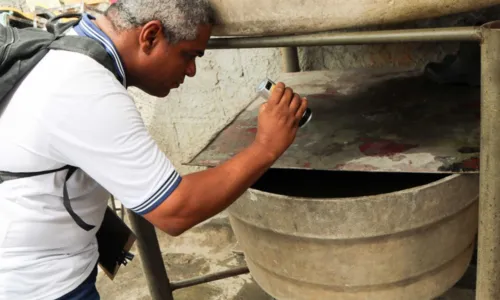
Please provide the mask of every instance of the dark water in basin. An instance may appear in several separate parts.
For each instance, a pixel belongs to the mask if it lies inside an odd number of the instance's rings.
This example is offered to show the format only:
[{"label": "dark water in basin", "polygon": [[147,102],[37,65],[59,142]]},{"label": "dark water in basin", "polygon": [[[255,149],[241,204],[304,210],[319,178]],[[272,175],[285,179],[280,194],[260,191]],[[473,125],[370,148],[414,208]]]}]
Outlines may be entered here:
[{"label": "dark water in basin", "polygon": [[423,185],[428,184],[451,175],[446,174],[410,173],[392,173],[329,171],[303,170],[293,169],[271,169],[261,177],[253,187],[255,189],[267,192],[290,196],[314,198],[329,198],[352,197],[366,196],[394,192]]}]

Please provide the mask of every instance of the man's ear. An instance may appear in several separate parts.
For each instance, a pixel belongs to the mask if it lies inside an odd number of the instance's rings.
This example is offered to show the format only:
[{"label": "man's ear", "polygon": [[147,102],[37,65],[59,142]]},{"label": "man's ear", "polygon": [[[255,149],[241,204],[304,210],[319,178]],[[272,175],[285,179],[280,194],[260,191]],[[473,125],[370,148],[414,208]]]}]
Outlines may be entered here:
[{"label": "man's ear", "polygon": [[139,39],[140,48],[144,53],[149,54],[151,53],[152,49],[158,45],[163,35],[163,28],[161,22],[157,21],[150,21],[143,26],[140,32]]}]

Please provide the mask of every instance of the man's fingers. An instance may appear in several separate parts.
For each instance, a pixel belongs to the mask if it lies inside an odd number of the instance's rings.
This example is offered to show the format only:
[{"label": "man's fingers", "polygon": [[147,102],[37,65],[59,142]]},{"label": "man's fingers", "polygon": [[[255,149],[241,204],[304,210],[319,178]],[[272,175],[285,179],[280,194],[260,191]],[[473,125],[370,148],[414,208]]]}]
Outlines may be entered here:
[{"label": "man's fingers", "polygon": [[295,93],[291,103],[289,107],[288,116],[288,122],[291,127],[298,127],[299,121],[300,123],[300,118],[297,118],[297,116],[298,112],[301,107],[303,102],[299,95]]},{"label": "man's fingers", "polygon": [[295,115],[297,122],[301,122],[300,121],[303,115],[307,108],[308,104],[307,98],[303,97],[305,98],[302,98],[301,104]]},{"label": "man's fingers", "polygon": [[268,103],[272,105],[278,105],[280,102],[282,98],[284,93],[285,87],[284,83],[280,82],[278,82],[273,89],[272,88],[271,94],[268,100]]},{"label": "man's fingers", "polygon": [[296,115],[297,111],[299,108],[301,104],[301,99],[299,95],[295,93],[289,107],[289,110],[292,115],[292,118]]},{"label": "man's fingers", "polygon": [[287,111],[290,104],[294,95],[293,91],[290,87],[286,88],[282,97],[280,101],[279,105],[284,108],[287,108]]}]

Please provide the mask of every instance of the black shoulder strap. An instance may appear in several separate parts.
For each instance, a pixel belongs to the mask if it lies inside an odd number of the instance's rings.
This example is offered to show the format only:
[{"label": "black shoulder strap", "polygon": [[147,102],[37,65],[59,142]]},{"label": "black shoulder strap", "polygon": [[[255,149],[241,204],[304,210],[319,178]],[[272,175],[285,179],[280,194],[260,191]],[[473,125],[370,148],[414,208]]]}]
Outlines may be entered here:
[{"label": "black shoulder strap", "polygon": [[69,179],[72,175],[77,169],[76,167],[71,166],[68,170],[65,180],[63,188],[63,204],[66,209],[77,225],[86,231],[90,231],[96,227],[93,225],[88,224],[81,219],[74,211],[71,205],[67,188],[66,184]]},{"label": "black shoulder strap", "polygon": [[98,62],[118,77],[118,72],[115,67],[112,59],[106,51],[101,44],[91,38],[79,36],[62,36],[53,41],[48,47],[50,49],[59,50],[63,50],[80,53],[88,56],[92,58]]},{"label": "black shoulder strap", "polygon": [[78,168],[69,165],[56,169],[49,170],[37,172],[21,172],[17,173],[2,171],[0,171],[0,184],[6,181],[11,180],[22,178],[26,178],[36,176],[52,173],[59,172],[59,171],[68,170],[65,179],[63,187],[63,204],[65,208],[77,225],[88,232],[96,227],[94,225],[90,225],[83,221],[74,211],[71,205],[69,195],[67,188],[67,182],[72,175]]},{"label": "black shoulder strap", "polygon": [[[87,37],[77,36],[65,36],[64,33],[69,29],[81,21],[82,15],[78,13],[65,13],[52,18],[46,24],[47,31],[55,35],[55,39],[48,47],[48,49],[58,50],[62,50],[80,53],[91,57],[109,70],[118,77],[118,71],[115,67],[111,58],[102,45],[93,39]],[[62,18],[77,18],[75,20],[64,23],[57,23],[56,21]]]},{"label": "black shoulder strap", "polygon": [[53,173],[68,169],[71,167],[69,166],[65,166],[60,168],[56,169],[49,170],[37,172],[18,172],[16,173],[4,171],[0,171],[0,183],[7,181],[16,179],[20,178],[24,178]]},{"label": "black shoulder strap", "polygon": [[[58,37],[63,35],[66,30],[80,22],[82,17],[82,14],[78,13],[65,13],[53,17],[48,20],[45,26],[48,32],[52,33],[53,34]],[[57,23],[58,20],[64,18],[76,18],[76,20],[70,21],[63,23]]]}]

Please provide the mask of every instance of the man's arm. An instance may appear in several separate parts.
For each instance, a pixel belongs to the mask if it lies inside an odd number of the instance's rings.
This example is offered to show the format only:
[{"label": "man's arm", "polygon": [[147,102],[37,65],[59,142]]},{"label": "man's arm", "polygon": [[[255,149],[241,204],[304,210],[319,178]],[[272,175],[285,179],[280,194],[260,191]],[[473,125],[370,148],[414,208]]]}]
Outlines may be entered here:
[{"label": "man's arm", "polygon": [[175,191],[156,209],[145,215],[146,219],[170,235],[176,236],[195,225],[213,216],[228,207],[270,167],[274,161],[260,145],[254,144],[238,154],[229,161],[214,168],[190,174],[184,177]]},{"label": "man's arm", "polygon": [[[87,57],[82,57],[82,62],[96,67],[82,70],[72,77],[66,77],[55,88],[48,82],[49,90],[56,94],[72,95],[72,97],[53,97],[49,94],[45,96],[51,99],[44,106],[44,117],[40,119],[40,126],[46,128],[49,151],[51,158],[65,164],[77,166],[123,203],[125,207],[143,216],[159,228],[173,235],[177,235],[227,208],[273,164],[293,142],[301,116],[306,108],[306,101],[303,101],[288,88],[285,93],[283,83],[278,84],[268,102],[261,107],[256,138],[252,145],[225,163],[215,168],[181,177],[150,135],[131,97],[112,76],[101,71],[102,67]],[[85,78],[85,86],[74,78]]]},{"label": "man's arm", "polygon": [[278,83],[267,103],[262,106],[259,115],[259,123],[256,139],[250,146],[226,162],[214,168],[185,176],[174,192],[155,209],[143,216],[157,227],[169,234],[175,236],[179,235],[190,228],[224,210],[236,200],[267,171],[292,143],[295,137],[300,119],[307,106],[307,101],[298,97],[291,89],[285,88],[282,83]]}]

